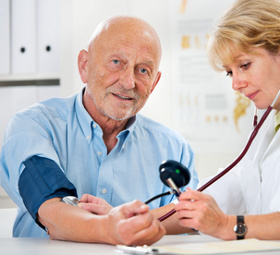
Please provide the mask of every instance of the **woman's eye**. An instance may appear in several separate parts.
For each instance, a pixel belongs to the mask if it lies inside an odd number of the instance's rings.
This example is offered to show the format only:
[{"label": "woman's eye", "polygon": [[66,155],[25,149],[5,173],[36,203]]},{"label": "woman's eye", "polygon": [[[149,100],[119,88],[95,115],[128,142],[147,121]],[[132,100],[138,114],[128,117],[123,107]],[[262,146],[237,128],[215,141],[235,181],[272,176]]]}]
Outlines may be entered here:
[{"label": "woman's eye", "polygon": [[251,63],[249,62],[240,66],[242,67],[240,68],[244,69],[248,69],[249,68]]},{"label": "woman's eye", "polygon": [[227,71],[226,76],[232,77],[232,71]]}]

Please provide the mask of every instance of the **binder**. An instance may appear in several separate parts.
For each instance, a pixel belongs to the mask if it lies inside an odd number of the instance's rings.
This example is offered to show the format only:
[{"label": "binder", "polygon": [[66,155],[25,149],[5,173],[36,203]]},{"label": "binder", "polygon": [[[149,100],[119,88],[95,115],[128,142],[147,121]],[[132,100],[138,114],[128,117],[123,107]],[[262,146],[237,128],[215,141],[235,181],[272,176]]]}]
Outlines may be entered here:
[{"label": "binder", "polygon": [[56,0],[37,0],[37,9],[38,17],[37,15],[38,23],[37,30],[38,42],[37,46],[38,68],[38,74],[52,74],[56,75],[59,74],[59,69],[60,65],[59,60],[59,49],[60,25],[60,1]]},{"label": "binder", "polygon": [[0,75],[6,75],[10,73],[10,1],[8,0],[0,0],[0,32],[1,36],[0,41]]},{"label": "binder", "polygon": [[11,48],[12,54],[11,61],[11,70],[13,74],[36,73],[36,0],[11,0]]}]

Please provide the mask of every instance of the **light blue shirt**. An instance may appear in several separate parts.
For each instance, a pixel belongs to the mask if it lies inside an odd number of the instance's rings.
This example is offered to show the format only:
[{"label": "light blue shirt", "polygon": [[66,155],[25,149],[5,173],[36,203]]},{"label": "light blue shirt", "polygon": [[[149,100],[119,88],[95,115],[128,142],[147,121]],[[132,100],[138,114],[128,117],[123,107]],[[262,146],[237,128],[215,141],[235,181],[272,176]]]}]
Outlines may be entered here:
[{"label": "light blue shirt", "polygon": [[[194,168],[194,161],[193,152],[188,143],[176,132],[139,114],[131,119],[127,129],[119,133],[117,137],[118,141],[113,150],[107,156],[107,150],[102,138],[103,132],[99,125],[93,120],[84,107],[82,101],[83,89],[79,94],[66,98],[55,98],[34,105],[14,115],[8,125],[5,136],[5,141],[0,156],[1,183],[3,187],[19,208],[13,231],[13,236],[33,237],[47,236],[44,230],[37,225],[26,210],[18,191],[18,181],[24,166],[22,162],[34,155],[45,157],[55,161],[71,182],[75,185],[79,198],[83,194],[87,193],[104,199],[113,206],[137,199],[143,202],[158,194],[170,189],[163,185],[159,177],[159,167],[162,162],[170,159],[178,161],[187,166],[191,174],[191,179],[188,186],[195,189],[198,182],[197,174]],[[155,208],[168,204],[172,198],[168,196],[151,202],[150,209]]]}]

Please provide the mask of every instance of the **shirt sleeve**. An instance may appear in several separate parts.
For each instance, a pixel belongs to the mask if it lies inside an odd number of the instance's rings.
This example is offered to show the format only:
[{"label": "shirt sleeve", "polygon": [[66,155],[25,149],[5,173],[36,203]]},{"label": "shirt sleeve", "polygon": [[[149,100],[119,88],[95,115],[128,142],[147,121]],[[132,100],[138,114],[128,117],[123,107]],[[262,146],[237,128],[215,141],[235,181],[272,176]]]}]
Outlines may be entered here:
[{"label": "shirt sleeve", "polygon": [[42,124],[45,124],[46,120],[41,120],[41,123],[37,122],[32,118],[32,112],[28,112],[28,114],[17,114],[10,121],[6,130],[4,144],[3,144],[0,156],[0,162],[1,184],[10,197],[22,210],[26,210],[19,192],[18,186],[19,178],[25,167],[23,162],[35,155],[53,160],[60,168],[63,171],[55,149],[50,135],[47,130]]},{"label": "shirt sleeve", "polygon": [[[227,173],[211,185],[204,190],[203,193],[211,195],[215,200],[223,212],[227,214],[241,215],[246,214],[246,206],[244,198],[238,176],[234,171],[232,171]],[[209,181],[214,177],[209,177],[204,179],[200,182],[198,186],[200,187]]]}]

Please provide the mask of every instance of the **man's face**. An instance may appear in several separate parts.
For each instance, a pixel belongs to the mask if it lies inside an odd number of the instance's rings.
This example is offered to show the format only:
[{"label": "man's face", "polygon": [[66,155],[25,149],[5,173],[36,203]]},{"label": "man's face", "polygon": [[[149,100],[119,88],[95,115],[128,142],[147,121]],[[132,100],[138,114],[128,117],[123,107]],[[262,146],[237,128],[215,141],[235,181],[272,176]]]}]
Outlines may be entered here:
[{"label": "man's face", "polygon": [[156,45],[153,41],[142,36],[134,36],[130,33],[118,33],[117,29],[115,32],[105,33],[89,49],[88,53],[87,72],[87,89],[93,100],[96,108],[98,109],[100,114],[115,120],[124,120],[136,114],[144,105],[159,79],[160,75],[158,68],[160,56]]}]

